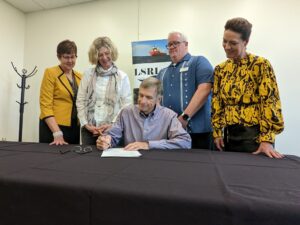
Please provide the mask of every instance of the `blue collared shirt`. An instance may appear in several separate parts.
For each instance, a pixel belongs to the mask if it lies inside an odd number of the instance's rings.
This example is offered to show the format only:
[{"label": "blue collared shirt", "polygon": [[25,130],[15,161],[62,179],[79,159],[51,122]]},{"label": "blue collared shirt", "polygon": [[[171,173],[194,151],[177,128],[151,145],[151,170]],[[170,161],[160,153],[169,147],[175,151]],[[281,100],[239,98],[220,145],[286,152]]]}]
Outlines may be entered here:
[{"label": "blue collared shirt", "polygon": [[[181,115],[188,105],[197,89],[198,85],[202,83],[213,83],[213,68],[209,61],[205,57],[201,56],[191,56],[188,52],[181,61],[176,64],[171,64],[166,68],[162,69],[159,73],[157,78],[161,80],[163,84],[163,98],[162,105],[171,109],[176,112],[178,116]],[[189,133],[199,133],[210,132],[212,131],[211,122],[211,93],[207,100],[198,112],[196,112],[189,122],[187,129]]]},{"label": "blue collared shirt", "polygon": [[191,148],[191,139],[189,134],[183,129],[181,124],[177,117],[176,113],[169,109],[156,104],[156,109],[147,116],[140,112],[138,105],[131,105],[124,108],[120,113],[116,121],[108,132],[108,133],[112,138],[112,146],[115,147],[123,136],[124,140],[125,146],[133,142],[141,142],[145,141],[149,143],[149,148],[152,149],[187,149]]}]

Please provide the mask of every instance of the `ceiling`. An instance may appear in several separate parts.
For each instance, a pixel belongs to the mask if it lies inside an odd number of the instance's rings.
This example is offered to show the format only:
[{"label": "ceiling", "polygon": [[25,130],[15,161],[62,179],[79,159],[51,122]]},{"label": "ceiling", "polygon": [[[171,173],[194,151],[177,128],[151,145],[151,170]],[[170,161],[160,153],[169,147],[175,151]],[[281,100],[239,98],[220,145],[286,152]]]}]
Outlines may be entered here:
[{"label": "ceiling", "polygon": [[77,4],[89,2],[94,1],[96,0],[3,0],[6,2],[16,8],[25,13],[29,13],[39,11],[57,8],[64,7]]}]

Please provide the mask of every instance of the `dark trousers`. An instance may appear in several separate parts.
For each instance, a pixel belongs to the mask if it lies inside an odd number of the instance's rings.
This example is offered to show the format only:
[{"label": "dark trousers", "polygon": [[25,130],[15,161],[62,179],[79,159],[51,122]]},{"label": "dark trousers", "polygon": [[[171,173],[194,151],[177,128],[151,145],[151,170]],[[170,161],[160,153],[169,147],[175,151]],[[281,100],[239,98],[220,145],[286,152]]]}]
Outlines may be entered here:
[{"label": "dark trousers", "polygon": [[[92,136],[94,135],[85,128],[83,126],[81,129],[81,136],[82,144],[85,145],[96,145],[96,142],[98,138],[98,136]],[[122,137],[115,147],[125,147],[124,144],[124,140]]]},{"label": "dark trousers", "polygon": [[225,147],[225,151],[242,152],[250,152],[250,153],[255,151],[258,149],[259,145],[256,141],[260,133],[260,130],[259,125],[252,126],[248,127],[241,125],[237,124],[235,125],[231,125],[226,127],[225,130],[224,141]]},{"label": "dark trousers", "polygon": [[83,145],[96,145],[96,143],[98,136],[93,136],[93,134],[84,127],[82,127],[81,130],[81,140]]},{"label": "dark trousers", "polygon": [[212,150],[214,149],[212,133],[210,132],[206,132],[208,133],[190,133],[190,134],[192,141],[192,148],[195,149],[207,149]]},{"label": "dark trousers", "polygon": [[[80,142],[80,127],[77,119],[73,119],[71,123],[71,126],[65,126],[59,125],[59,127],[63,133],[64,140],[68,143],[71,144],[79,144]],[[40,120],[39,127],[39,142],[42,143],[50,143],[54,140],[52,132],[44,120]]]}]

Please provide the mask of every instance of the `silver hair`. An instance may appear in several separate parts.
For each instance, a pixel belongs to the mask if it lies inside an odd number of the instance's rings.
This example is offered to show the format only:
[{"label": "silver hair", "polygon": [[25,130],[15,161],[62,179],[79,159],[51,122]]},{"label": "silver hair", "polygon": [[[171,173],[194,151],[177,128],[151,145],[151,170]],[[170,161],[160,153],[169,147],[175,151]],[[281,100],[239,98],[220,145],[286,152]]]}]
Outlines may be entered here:
[{"label": "silver hair", "polygon": [[173,34],[178,34],[180,37],[181,41],[188,42],[188,40],[185,34],[182,33],[177,31],[173,31],[171,32],[170,32],[168,36],[172,35]]},{"label": "silver hair", "polygon": [[146,89],[152,87],[156,87],[157,95],[159,97],[161,97],[163,93],[162,86],[162,84],[160,80],[154,77],[149,77],[145,79],[144,79],[140,85],[140,88],[144,88]]}]

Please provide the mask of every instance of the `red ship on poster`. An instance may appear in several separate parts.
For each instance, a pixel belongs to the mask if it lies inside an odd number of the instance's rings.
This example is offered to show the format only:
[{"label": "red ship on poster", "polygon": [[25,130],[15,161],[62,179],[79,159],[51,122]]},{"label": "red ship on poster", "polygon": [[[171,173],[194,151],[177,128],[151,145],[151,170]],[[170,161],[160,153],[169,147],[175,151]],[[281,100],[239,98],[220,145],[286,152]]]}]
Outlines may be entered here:
[{"label": "red ship on poster", "polygon": [[155,47],[154,46],[150,52],[149,50],[149,54],[152,56],[163,56],[167,54],[165,53],[160,51],[159,48]]}]

